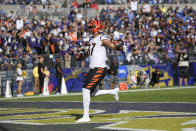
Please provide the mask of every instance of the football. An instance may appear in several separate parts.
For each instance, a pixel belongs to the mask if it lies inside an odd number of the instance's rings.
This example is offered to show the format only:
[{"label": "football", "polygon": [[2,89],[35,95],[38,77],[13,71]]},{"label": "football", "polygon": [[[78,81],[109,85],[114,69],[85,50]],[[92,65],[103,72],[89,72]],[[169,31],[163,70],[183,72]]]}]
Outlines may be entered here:
[{"label": "football", "polygon": [[76,54],[75,55],[75,60],[79,61],[83,59],[84,58],[82,53],[78,53]]}]

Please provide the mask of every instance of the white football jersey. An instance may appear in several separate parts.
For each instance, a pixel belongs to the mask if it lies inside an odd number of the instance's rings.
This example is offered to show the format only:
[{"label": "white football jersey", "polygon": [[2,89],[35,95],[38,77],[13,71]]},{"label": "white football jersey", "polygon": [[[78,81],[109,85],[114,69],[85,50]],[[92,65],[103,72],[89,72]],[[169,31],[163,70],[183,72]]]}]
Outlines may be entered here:
[{"label": "white football jersey", "polygon": [[106,35],[102,34],[90,40],[90,46],[88,51],[89,55],[90,62],[89,66],[90,68],[101,67],[107,67],[106,61],[107,59],[106,50],[105,46],[102,46],[102,40],[108,39],[109,40],[111,39]]}]

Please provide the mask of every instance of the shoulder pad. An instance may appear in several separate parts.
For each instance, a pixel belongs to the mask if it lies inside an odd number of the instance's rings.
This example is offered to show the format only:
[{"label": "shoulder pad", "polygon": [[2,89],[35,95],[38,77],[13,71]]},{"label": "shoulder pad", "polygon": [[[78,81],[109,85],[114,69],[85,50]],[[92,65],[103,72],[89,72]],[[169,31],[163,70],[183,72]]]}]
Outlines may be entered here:
[{"label": "shoulder pad", "polygon": [[102,40],[106,39],[111,40],[111,37],[108,35],[103,34],[100,36],[100,40]]}]

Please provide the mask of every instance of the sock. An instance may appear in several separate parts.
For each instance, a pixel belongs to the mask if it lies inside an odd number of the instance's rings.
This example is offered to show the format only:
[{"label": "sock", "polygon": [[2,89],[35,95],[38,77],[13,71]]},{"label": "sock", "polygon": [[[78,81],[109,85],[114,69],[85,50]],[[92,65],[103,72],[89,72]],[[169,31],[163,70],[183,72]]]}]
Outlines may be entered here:
[{"label": "sock", "polygon": [[106,94],[110,94],[114,95],[116,93],[115,89],[112,89],[108,90],[98,90],[95,94],[95,96],[104,95]]},{"label": "sock", "polygon": [[84,112],[83,117],[89,117],[89,108],[91,99],[90,96],[90,90],[85,88],[82,89],[83,95],[83,104]]}]

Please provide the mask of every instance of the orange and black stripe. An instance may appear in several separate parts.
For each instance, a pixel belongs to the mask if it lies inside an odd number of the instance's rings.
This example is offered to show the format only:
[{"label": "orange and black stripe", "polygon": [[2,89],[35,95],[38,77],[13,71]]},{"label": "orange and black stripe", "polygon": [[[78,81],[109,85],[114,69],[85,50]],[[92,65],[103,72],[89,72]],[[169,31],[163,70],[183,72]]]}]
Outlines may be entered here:
[{"label": "orange and black stripe", "polygon": [[106,70],[108,69],[105,68],[94,68],[96,69],[91,69],[88,74],[86,80],[86,84],[85,82],[84,88],[87,88],[91,90],[91,91],[95,91],[94,90],[99,83],[104,78],[106,74]]}]

